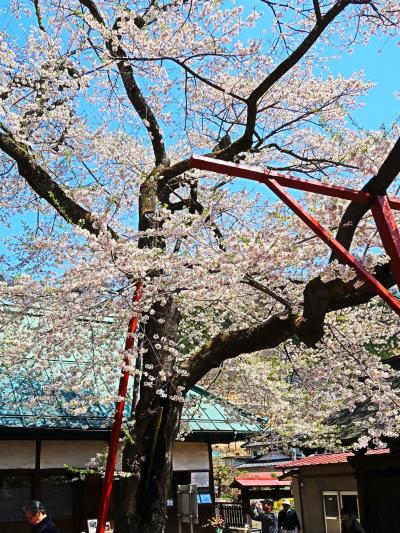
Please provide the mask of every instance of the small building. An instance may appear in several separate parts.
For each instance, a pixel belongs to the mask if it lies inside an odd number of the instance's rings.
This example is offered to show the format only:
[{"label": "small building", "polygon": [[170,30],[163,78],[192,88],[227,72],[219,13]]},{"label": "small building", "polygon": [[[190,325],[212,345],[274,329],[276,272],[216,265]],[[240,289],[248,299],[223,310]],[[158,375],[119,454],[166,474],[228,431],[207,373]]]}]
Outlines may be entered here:
[{"label": "small building", "polygon": [[[280,466],[284,472],[283,478],[292,479],[292,490],[303,527],[302,533],[340,533],[340,508],[350,508],[359,519],[367,533],[394,533],[400,530],[400,499],[398,495],[400,483],[400,437],[385,438],[389,448],[382,449],[360,450],[356,453],[334,453],[310,455],[297,460],[284,462]],[[369,421],[376,408],[369,399],[357,405],[353,411],[345,409],[330,418],[327,422],[340,428],[340,438],[343,444],[350,446],[362,436],[367,438]],[[400,357],[396,356],[383,361],[396,370],[400,370]],[[393,390],[399,389],[400,384],[398,376],[392,378]]]},{"label": "small building", "polygon": [[[38,384],[28,379],[17,383],[2,375],[0,384],[0,533],[25,533],[27,528],[21,508],[29,499],[40,499],[46,504],[61,533],[80,533],[87,530],[87,519],[96,518],[102,481],[99,476],[90,475],[72,482],[76,475],[67,470],[65,465],[81,468],[93,457],[106,447],[110,434],[111,421],[110,412],[100,405],[90,408],[86,415],[74,416],[67,412],[56,396],[53,403],[43,406],[40,416],[25,406],[24,398],[37,394]],[[168,501],[168,521],[166,533],[177,532],[176,501],[176,488],[178,484],[194,484],[198,485],[199,525],[195,527],[196,532],[207,532],[201,527],[214,512],[214,494],[211,449],[212,444],[249,438],[259,431],[259,427],[238,411],[238,422],[230,422],[223,401],[196,385],[188,394],[198,405],[195,415],[186,409],[183,414],[183,422],[188,424],[190,431],[185,440],[175,442],[173,454],[173,475],[171,497]],[[118,499],[118,481],[115,481],[109,518],[114,517],[115,503]]]},{"label": "small building", "polygon": [[[392,455],[389,449],[376,449],[357,455],[348,452],[312,455],[298,460],[282,463],[281,467],[284,472],[280,479],[291,479],[293,495],[296,503],[296,507],[302,526],[302,533],[341,533],[340,514],[341,508],[345,507],[352,510],[369,533],[394,533],[399,530],[400,516],[400,499],[397,494],[400,481],[400,456]],[[395,522],[394,515],[398,517]]]},{"label": "small building", "polygon": [[283,472],[281,471],[276,471],[272,472],[245,472],[235,477],[233,482],[230,486],[241,490],[241,499],[244,509],[249,509],[250,500],[270,498],[277,500],[291,497],[291,480],[287,479],[281,479]]},{"label": "small building", "polygon": [[259,472],[264,472],[280,470],[280,463],[300,458],[304,456],[300,449],[296,448],[291,448],[289,452],[280,450],[268,449],[269,442],[251,440],[244,444],[243,448],[247,450],[247,457],[240,460],[237,460],[235,465],[240,471]]}]

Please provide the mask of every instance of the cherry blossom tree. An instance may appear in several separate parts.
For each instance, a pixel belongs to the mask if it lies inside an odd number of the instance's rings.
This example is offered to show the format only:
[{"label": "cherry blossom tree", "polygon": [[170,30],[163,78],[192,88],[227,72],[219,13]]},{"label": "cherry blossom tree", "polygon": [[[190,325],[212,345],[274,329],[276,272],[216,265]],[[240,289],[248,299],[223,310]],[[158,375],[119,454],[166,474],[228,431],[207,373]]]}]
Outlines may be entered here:
[{"label": "cherry blossom tree", "polygon": [[[124,478],[116,532],[161,532],[164,527],[173,442],[178,435],[185,392],[207,375],[224,390],[232,383],[251,400],[259,414],[266,414],[288,443],[296,435],[307,435],[311,442],[333,442],[323,422],[335,410],[373,398],[375,408],[367,439],[397,435],[399,420],[392,371],[381,364],[379,346],[396,345],[397,319],[383,306],[370,301],[375,295],[333,256],[282,204],[239,180],[189,169],[189,156],[194,153],[296,173],[381,194],[394,189],[400,166],[399,127],[394,124],[373,132],[356,127],[350,117],[372,84],[359,72],[347,78],[330,74],[330,61],[349,46],[366,46],[371,38],[396,38],[400,11],[397,1],[340,0],[307,2],[254,0],[253,5],[227,0],[134,0],[130,2],[79,0],[62,3],[51,0],[17,1],[6,9],[0,47],[0,75],[1,223],[11,228],[4,247],[1,289],[2,367],[10,376],[24,372],[43,381],[42,404],[64,389],[76,393],[69,406],[75,413],[86,412],[91,403],[115,401],[115,382],[123,357],[123,334],[132,311],[139,314],[140,329],[130,365],[135,385],[129,440],[124,448],[123,469],[136,475]],[[366,206],[306,194],[299,199],[389,288],[395,283]],[[138,279],[144,285],[141,304],[131,302]],[[298,416],[290,416],[295,401]]]}]

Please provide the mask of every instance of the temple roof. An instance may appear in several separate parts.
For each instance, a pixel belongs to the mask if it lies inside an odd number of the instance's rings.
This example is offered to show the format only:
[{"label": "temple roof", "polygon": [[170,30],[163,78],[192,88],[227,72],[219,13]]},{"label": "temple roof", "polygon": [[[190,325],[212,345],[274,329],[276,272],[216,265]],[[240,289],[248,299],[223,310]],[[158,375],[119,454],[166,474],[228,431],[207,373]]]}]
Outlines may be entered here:
[{"label": "temple roof", "polygon": [[[85,413],[80,415],[75,414],[68,409],[68,402],[78,397],[74,392],[60,390],[53,394],[51,400],[45,402],[40,399],[42,391],[42,385],[33,379],[28,377],[13,379],[3,374],[0,378],[0,431],[20,429],[31,430],[85,430],[109,431],[112,423],[113,405],[97,403],[88,406]],[[188,393],[188,405],[183,408],[182,423],[187,426],[190,435],[196,440],[203,437],[212,442],[226,442],[251,436],[263,430],[261,424],[253,420],[234,406],[226,402],[199,386],[194,386]],[[124,414],[128,418],[130,414],[128,406]],[[32,404],[31,399],[36,399]]]}]

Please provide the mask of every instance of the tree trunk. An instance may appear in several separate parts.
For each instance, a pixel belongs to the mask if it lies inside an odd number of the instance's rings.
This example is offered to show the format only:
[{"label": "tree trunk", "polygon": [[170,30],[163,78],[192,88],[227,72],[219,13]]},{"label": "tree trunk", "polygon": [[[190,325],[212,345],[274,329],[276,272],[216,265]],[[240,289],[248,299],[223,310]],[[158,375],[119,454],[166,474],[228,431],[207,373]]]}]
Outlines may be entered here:
[{"label": "tree trunk", "polygon": [[[172,448],[178,434],[183,403],[170,400],[170,396],[175,395],[177,383],[171,377],[176,358],[166,349],[168,342],[176,340],[180,316],[175,304],[171,298],[164,306],[159,302],[154,306],[155,314],[148,322],[145,329],[145,339],[144,346],[149,350],[144,355],[144,374],[141,381],[140,396],[133,418],[134,425],[130,433],[135,443],[125,446],[123,457],[123,471],[134,474],[121,480],[121,497],[118,506],[115,533],[163,533],[166,521],[166,502],[169,493],[172,471]],[[161,389],[167,396],[155,393]],[[162,324],[158,323],[160,318],[166,320]],[[149,381],[153,384],[150,388]]]}]

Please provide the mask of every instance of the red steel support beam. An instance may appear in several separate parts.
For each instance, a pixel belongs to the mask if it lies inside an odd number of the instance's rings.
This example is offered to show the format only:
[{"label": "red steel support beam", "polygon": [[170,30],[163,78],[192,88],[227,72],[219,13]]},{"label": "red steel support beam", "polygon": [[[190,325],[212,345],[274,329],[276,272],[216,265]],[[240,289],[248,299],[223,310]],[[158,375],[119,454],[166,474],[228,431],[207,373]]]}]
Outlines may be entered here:
[{"label": "red steel support beam", "polygon": [[287,187],[298,189],[308,192],[312,192],[340,198],[361,203],[368,203],[372,201],[372,196],[367,192],[321,183],[315,180],[307,180],[288,175],[281,174],[265,169],[260,170],[259,168],[245,165],[222,161],[212,158],[192,155],[189,165],[193,168],[201,169],[253,180],[268,185],[271,178],[281,185]]},{"label": "red steel support beam", "polygon": [[377,227],[381,237],[382,243],[387,254],[390,258],[390,261],[392,274],[398,286],[400,287],[400,234],[392,211],[387,196],[380,196],[375,198],[371,205],[371,210]]},{"label": "red steel support beam", "polygon": [[267,170],[261,170],[254,167],[222,161],[213,158],[193,155],[188,163],[190,167],[253,180],[265,184],[324,242],[328,245],[343,262],[353,268],[364,282],[388,304],[396,313],[400,315],[400,301],[362,266],[360,262],[330,234],[330,232],[305,210],[298,201],[285,190],[282,186],[339,198],[360,203],[368,204],[372,211],[385,249],[391,259],[392,274],[400,289],[400,235],[391,208],[400,210],[400,200],[396,198],[391,199],[386,196],[376,198],[367,192],[321,183],[314,180],[306,180],[288,175],[284,175]]},{"label": "red steel support beam", "polygon": [[[103,480],[99,511],[96,533],[104,533],[110,501],[119,442],[126,396],[130,372],[126,367],[130,365],[130,359],[132,351],[134,347],[136,330],[138,325],[138,318],[137,313],[134,313],[130,320],[128,327],[128,332],[125,344],[126,355],[124,357],[124,366],[122,370],[119,383],[118,398],[115,408],[114,418],[110,440],[104,480]],[[142,284],[139,280],[136,285],[133,302],[138,304],[142,295]]]},{"label": "red steel support beam", "polygon": [[[260,169],[256,167],[228,162],[219,160],[209,157],[192,155],[189,161],[190,168],[195,168],[248,179],[268,185],[269,178],[275,179],[276,182],[283,186],[308,192],[318,193],[326,196],[337,197],[345,200],[354,201],[359,203],[370,204],[374,198],[370,193],[349,188],[322,183],[315,180],[307,180],[289,175],[282,174],[266,169]],[[394,198],[389,198],[389,203],[392,209],[400,210],[400,199]]]},{"label": "red steel support beam", "polygon": [[325,228],[315,219],[288,193],[274,180],[271,179],[268,185],[271,190],[316,234],[329,246],[342,261],[353,268],[358,274],[361,279],[375,292],[400,316],[400,301],[395,297],[371,274],[360,264],[354,256],[335,239],[326,228]]}]

